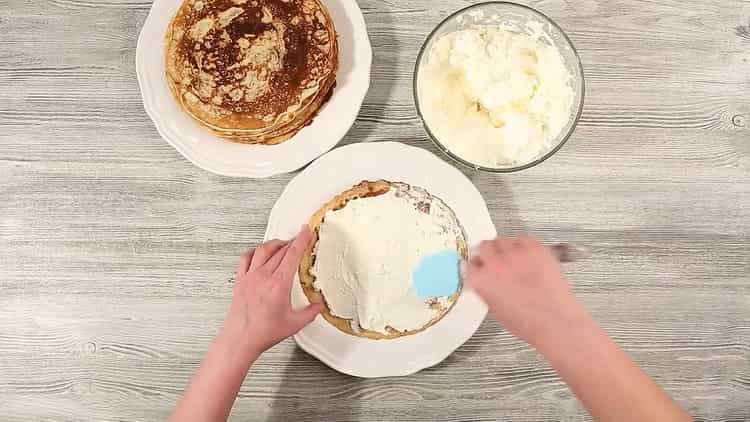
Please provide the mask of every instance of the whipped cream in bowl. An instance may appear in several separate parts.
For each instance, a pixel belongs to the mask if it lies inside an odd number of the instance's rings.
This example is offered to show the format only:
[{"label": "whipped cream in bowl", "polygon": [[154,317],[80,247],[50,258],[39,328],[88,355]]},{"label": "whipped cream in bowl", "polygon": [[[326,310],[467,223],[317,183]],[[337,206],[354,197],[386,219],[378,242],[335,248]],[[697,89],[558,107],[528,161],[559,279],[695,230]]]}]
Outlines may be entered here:
[{"label": "whipped cream in bowl", "polygon": [[572,133],[582,110],[584,93],[584,80],[580,60],[570,40],[556,24],[540,12],[526,6],[502,2],[490,2],[475,5],[461,10],[446,18],[428,37],[419,55],[414,75],[414,94],[417,110],[429,135],[437,146],[456,161],[475,169],[494,172],[511,172],[534,166],[554,154],[565,142]]}]

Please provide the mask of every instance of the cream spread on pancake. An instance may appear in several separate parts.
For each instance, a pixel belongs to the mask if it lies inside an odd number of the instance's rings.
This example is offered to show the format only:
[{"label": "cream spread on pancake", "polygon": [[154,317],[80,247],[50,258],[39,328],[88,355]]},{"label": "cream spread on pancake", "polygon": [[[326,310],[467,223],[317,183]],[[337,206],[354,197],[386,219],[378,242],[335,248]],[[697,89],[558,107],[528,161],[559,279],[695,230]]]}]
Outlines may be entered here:
[{"label": "cream spread on pancake", "polygon": [[350,319],[361,328],[386,334],[389,328],[400,331],[421,329],[435,319],[447,305],[448,298],[437,298],[431,302],[420,299],[412,286],[412,273],[423,257],[448,249],[455,249],[461,232],[447,207],[431,206],[416,202],[393,189],[381,195],[349,201],[344,208],[327,212],[318,232],[319,239],[314,250],[315,260],[311,272],[315,277],[314,287],[323,294],[332,314],[341,318]]}]

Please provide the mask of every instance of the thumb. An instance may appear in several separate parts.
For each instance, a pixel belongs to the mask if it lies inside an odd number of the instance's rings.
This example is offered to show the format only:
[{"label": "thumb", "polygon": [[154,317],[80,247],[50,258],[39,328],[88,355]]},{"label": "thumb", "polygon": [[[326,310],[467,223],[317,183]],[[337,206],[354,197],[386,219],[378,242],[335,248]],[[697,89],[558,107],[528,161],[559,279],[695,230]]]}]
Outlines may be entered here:
[{"label": "thumb", "polygon": [[303,328],[315,319],[317,315],[323,311],[324,307],[321,303],[315,303],[309,305],[303,309],[294,312],[293,317],[293,321],[295,325],[299,330]]},{"label": "thumb", "polygon": [[462,260],[459,265],[460,265],[460,276],[465,286],[466,286],[474,290],[478,290],[478,284],[481,284],[478,279],[480,278],[478,269],[479,265],[477,259],[473,259],[470,261]]},{"label": "thumb", "polygon": [[464,286],[475,292],[486,302],[491,295],[491,293],[494,287],[491,278],[479,271],[472,263],[468,263],[466,272],[462,275]]}]

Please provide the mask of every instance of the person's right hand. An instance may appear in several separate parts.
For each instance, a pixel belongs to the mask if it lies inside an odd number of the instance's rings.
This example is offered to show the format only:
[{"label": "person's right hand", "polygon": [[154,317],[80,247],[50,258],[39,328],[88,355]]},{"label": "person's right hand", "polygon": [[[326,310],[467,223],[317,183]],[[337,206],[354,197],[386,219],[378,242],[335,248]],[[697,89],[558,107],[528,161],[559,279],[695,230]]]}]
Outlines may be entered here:
[{"label": "person's right hand", "polygon": [[560,265],[550,250],[533,237],[524,236],[517,238],[506,238],[500,237],[494,240],[481,242],[478,256],[473,257],[467,264],[465,269],[466,283],[484,299],[494,317],[511,333],[535,346],[541,341],[567,329],[571,319],[587,315],[585,311],[572,295],[567,281],[561,271]]}]

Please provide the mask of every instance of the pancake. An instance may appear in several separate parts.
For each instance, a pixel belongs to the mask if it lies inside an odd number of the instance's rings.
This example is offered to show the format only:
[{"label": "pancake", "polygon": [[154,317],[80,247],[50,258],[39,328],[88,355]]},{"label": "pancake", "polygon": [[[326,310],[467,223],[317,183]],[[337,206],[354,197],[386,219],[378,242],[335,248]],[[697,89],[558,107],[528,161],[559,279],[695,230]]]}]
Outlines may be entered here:
[{"label": "pancake", "polygon": [[331,95],[335,84],[338,67],[338,44],[333,21],[324,5],[318,0],[185,0],[170,23],[165,37],[167,82],[173,95],[184,110],[202,125],[220,136],[236,142],[259,144],[276,144],[286,141],[311,122]]},{"label": "pancake", "polygon": [[431,298],[425,303],[436,311],[433,318],[417,329],[399,330],[390,326],[386,327],[387,333],[362,328],[354,319],[341,317],[334,314],[324,292],[317,288],[315,271],[316,255],[320,239],[321,228],[330,212],[342,210],[354,201],[363,201],[392,192],[414,207],[418,212],[428,215],[439,215],[449,222],[445,230],[451,238],[455,237],[455,247],[460,257],[466,259],[468,255],[465,236],[455,215],[443,201],[431,195],[423,189],[402,183],[381,181],[364,181],[330,200],[311,217],[309,224],[313,232],[313,240],[303,256],[299,269],[299,277],[302,289],[310,302],[324,304],[322,315],[326,321],[341,331],[351,335],[373,339],[391,339],[418,333],[435,324],[449,312],[460,295],[460,291],[447,298]]}]

